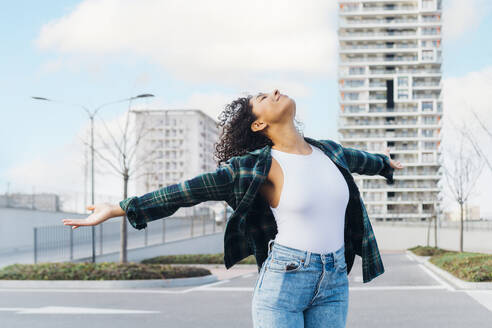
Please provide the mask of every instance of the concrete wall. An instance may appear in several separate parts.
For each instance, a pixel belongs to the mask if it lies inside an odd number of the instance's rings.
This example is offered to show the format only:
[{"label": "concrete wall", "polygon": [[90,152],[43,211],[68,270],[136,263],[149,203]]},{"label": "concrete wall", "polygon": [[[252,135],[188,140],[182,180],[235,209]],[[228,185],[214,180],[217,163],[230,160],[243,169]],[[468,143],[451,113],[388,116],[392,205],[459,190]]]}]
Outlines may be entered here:
[{"label": "concrete wall", "polygon": [[[378,244],[380,250],[401,250],[419,245],[423,246],[427,245],[427,236],[428,230],[425,225],[419,226],[399,226],[397,225],[373,223],[373,228]],[[482,229],[484,230],[476,230],[464,231],[463,240],[463,250],[473,252],[492,253],[492,230]],[[437,247],[459,251],[459,229],[447,228],[438,228],[437,233]],[[434,227],[432,226],[430,232],[430,246],[434,246]]]},{"label": "concrete wall", "polygon": [[[219,253],[224,251],[223,246],[223,231],[217,233],[204,236],[201,236],[179,241],[169,242],[163,245],[144,247],[133,249],[129,249],[127,252],[127,260],[130,262],[138,262],[144,259],[160,256],[168,255],[189,254],[200,254]],[[119,252],[118,252],[96,257],[96,262],[119,261]],[[91,260],[91,258],[87,258],[76,261],[78,262]]]}]

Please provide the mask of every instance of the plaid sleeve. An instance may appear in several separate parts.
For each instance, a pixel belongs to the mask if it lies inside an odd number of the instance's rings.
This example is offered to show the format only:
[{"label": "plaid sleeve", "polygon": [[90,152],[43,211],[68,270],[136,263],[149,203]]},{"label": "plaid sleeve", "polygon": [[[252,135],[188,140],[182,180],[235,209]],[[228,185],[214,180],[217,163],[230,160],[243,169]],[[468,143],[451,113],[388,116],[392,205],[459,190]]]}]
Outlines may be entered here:
[{"label": "plaid sleeve", "polygon": [[120,207],[124,210],[131,225],[136,229],[140,230],[147,227],[147,222],[170,216],[174,213],[181,207],[189,207],[205,201],[220,200],[229,200],[233,192],[234,181],[236,176],[236,169],[233,161],[230,158],[226,163],[217,168],[215,172],[209,172],[201,174],[193,178],[167,186],[140,196],[135,196],[129,197],[119,202]]},{"label": "plaid sleeve", "polygon": [[354,148],[342,147],[344,156],[351,172],[353,172],[364,175],[380,175],[386,178],[387,184],[394,184],[393,176],[394,170],[390,165],[389,157],[383,154],[375,153],[375,154],[360,150]]}]

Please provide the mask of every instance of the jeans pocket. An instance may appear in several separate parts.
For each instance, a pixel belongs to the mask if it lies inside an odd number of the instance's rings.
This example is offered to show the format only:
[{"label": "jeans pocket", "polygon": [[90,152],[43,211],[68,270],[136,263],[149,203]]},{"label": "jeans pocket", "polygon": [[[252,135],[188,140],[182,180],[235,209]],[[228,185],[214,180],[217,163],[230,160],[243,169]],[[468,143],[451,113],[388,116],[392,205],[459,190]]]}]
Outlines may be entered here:
[{"label": "jeans pocket", "polygon": [[296,272],[301,269],[304,261],[296,257],[292,257],[283,254],[273,253],[271,258],[267,265],[267,270],[275,272],[286,273]]}]

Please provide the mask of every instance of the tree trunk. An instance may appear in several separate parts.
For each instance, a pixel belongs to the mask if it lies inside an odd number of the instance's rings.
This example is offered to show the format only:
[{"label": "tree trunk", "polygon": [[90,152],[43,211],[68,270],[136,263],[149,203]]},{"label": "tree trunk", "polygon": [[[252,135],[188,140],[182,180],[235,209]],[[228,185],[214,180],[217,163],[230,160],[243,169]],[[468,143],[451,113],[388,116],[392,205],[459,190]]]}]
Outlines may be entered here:
[{"label": "tree trunk", "polygon": [[464,203],[460,202],[460,252],[463,252],[463,204]]},{"label": "tree trunk", "polygon": [[[120,228],[120,262],[122,263],[126,263],[127,261],[127,220],[126,213],[122,218],[122,220]],[[124,190],[123,199],[126,199],[128,196],[128,182],[129,178],[127,172],[125,172],[124,177]]]},{"label": "tree trunk", "polygon": [[436,214],[434,218],[435,222],[434,220],[434,232],[435,244],[435,248],[439,247],[438,246],[437,237],[437,223],[438,215]]}]

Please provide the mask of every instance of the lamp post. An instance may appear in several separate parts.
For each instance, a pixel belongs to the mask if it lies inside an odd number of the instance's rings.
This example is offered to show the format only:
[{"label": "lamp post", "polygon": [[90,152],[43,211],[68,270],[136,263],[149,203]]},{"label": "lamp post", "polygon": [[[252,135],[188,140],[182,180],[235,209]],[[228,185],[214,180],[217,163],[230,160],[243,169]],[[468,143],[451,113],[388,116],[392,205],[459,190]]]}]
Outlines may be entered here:
[{"label": "lamp post", "polygon": [[[69,105],[80,107],[84,109],[88,115],[90,120],[91,130],[91,204],[94,204],[95,200],[95,193],[94,170],[94,118],[97,113],[101,108],[111,104],[114,104],[129,101],[140,98],[154,97],[154,94],[141,94],[136,96],[106,103],[99,106],[92,112],[85,106],[77,104],[71,104]],[[95,263],[95,227],[91,225],[91,229],[92,235],[91,237],[92,241],[92,262]],[[43,97],[32,96],[33,99],[38,100],[69,104],[64,102]]]}]

